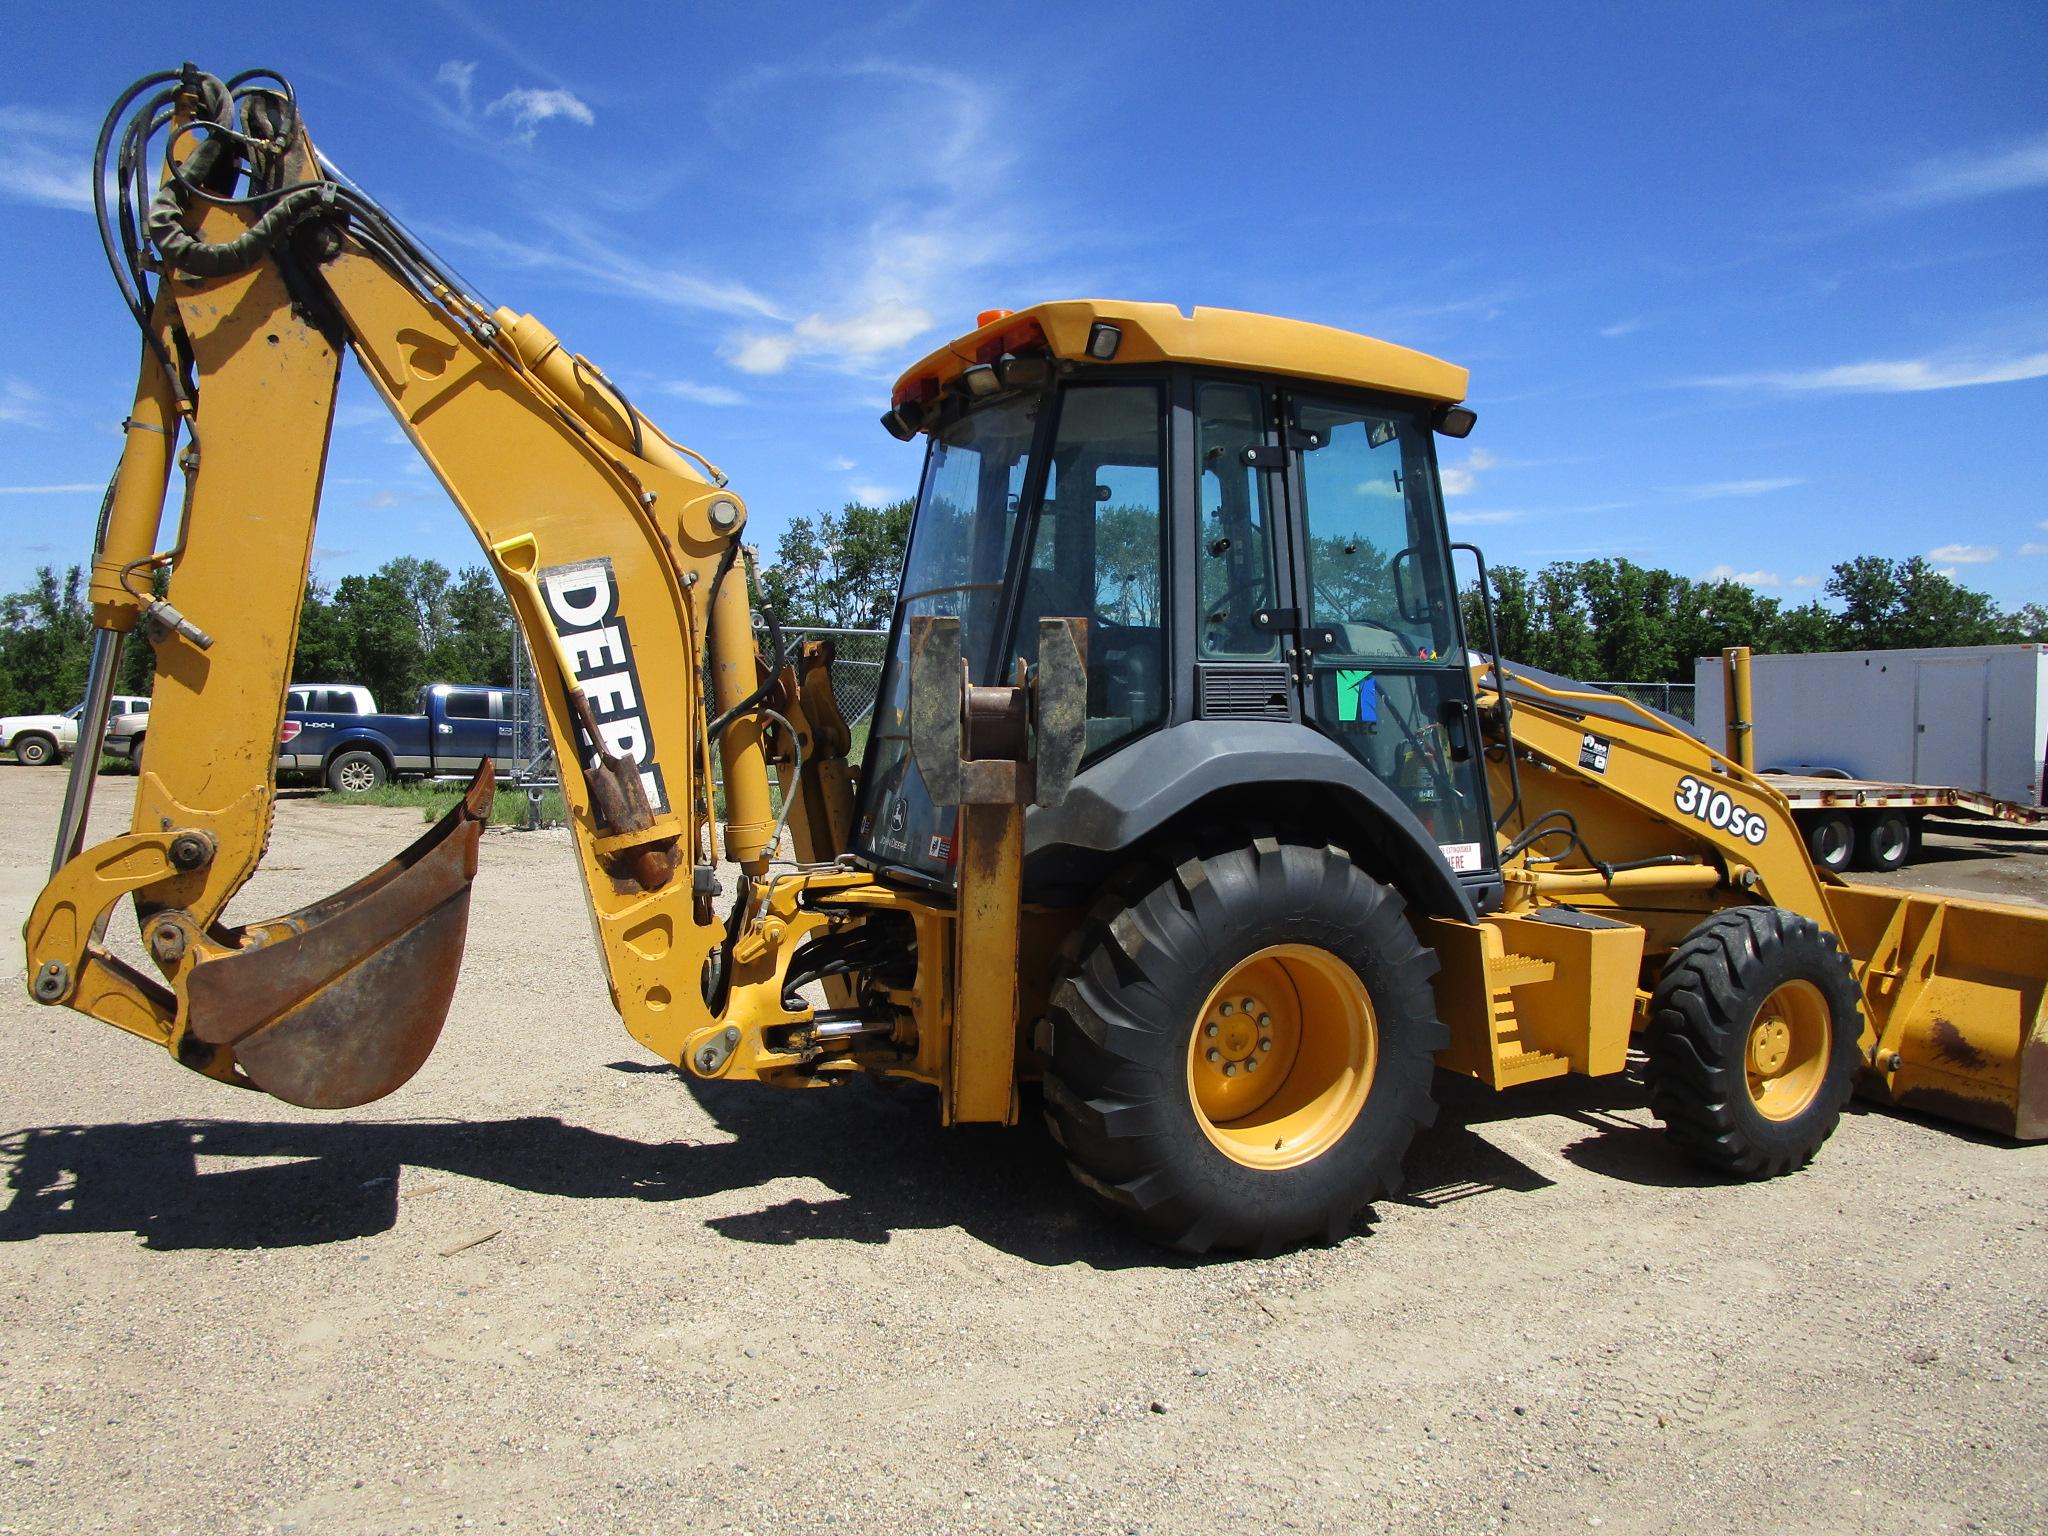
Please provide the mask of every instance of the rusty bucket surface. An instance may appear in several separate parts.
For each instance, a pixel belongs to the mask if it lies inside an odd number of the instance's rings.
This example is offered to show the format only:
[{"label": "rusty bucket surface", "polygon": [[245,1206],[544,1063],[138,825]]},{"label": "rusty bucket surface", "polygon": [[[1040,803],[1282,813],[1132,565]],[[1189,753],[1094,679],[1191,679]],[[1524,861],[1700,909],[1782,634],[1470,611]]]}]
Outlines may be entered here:
[{"label": "rusty bucket surface", "polygon": [[486,759],[459,804],[403,853],[344,890],[262,928],[285,931],[283,937],[196,965],[187,981],[190,1033],[201,1041],[230,1047],[251,1082],[279,1099],[307,1108],[351,1108],[379,1099],[405,1083],[432,1053],[451,1001],[461,956],[480,837],[495,795],[494,766]]}]

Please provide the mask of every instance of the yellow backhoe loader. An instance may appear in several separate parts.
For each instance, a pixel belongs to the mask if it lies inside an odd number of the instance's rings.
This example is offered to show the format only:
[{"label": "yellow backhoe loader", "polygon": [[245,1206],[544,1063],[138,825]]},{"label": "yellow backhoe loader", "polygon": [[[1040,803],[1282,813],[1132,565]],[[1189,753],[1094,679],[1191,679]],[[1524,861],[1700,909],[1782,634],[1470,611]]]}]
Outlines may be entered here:
[{"label": "yellow backhoe loader", "polygon": [[[98,739],[122,639],[140,629],[156,660],[151,734],[128,833],[83,846],[93,762],[75,759],[50,879],[26,926],[29,990],[159,1044],[190,1069],[305,1106],[350,1108],[401,1086],[430,1052],[451,997],[492,776],[392,863],[325,902],[268,922],[225,917],[261,856],[339,367],[351,352],[489,552],[534,656],[598,944],[628,1032],[685,1074],[822,1090],[864,1073],[932,1084],[947,1122],[1015,1122],[1030,1084],[1079,1181],[1164,1242],[1255,1251],[1342,1234],[1363,1202],[1394,1187],[1441,1070],[1506,1087],[1563,1074],[1616,1075],[1640,1052],[1655,1111],[1690,1157],[1737,1177],[1796,1169],[1827,1139],[1852,1088],[2025,1139],[2048,1135],[2048,914],[1845,884],[1815,869],[1783,799],[1732,751],[1630,703],[1466,649],[1433,442],[1471,430],[1464,369],[1376,339],[1263,315],[1086,300],[994,313],[902,374],[883,425],[929,444],[878,702],[857,776],[831,685],[832,646],[757,641],[741,544],[746,508],[706,457],[669,439],[598,369],[528,316],[487,305],[312,147],[288,84],[261,71],[221,80],[189,67],[138,81],[107,119],[94,180],[114,269],[143,335],[140,376],[92,567],[94,642],[84,739]],[[112,908],[131,894],[154,976],[123,962],[103,941]],[[182,501],[167,539],[158,531],[174,471]],[[738,863],[738,897],[721,902],[718,861]]]}]

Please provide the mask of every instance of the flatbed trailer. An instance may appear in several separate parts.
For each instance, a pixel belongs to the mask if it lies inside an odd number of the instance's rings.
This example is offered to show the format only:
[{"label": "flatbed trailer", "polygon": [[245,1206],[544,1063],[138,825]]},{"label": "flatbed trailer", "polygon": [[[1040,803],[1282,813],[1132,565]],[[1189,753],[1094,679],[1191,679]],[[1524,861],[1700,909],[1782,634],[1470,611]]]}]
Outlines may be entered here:
[{"label": "flatbed trailer", "polygon": [[1852,867],[1882,871],[1908,864],[1920,848],[1923,818],[1930,813],[1953,813],[2031,827],[2048,827],[2048,807],[2026,805],[1963,788],[1856,779],[1848,776],[1789,773],[1764,769],[1766,781],[1786,798],[1816,863],[1836,873]]}]

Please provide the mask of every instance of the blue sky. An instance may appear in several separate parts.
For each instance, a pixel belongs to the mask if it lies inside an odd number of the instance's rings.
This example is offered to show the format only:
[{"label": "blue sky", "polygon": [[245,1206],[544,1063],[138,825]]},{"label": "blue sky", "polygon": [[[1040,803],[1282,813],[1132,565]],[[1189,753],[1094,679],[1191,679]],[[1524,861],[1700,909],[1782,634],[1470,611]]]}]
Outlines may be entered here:
[{"label": "blue sky", "polygon": [[[132,383],[136,343],[84,211],[91,136],[130,78],[189,58],[220,74],[266,64],[294,78],[315,141],[494,301],[532,312],[621,381],[651,417],[728,469],[766,549],[791,515],[912,490],[920,457],[875,425],[898,369],[994,307],[1072,296],[1153,299],[1284,313],[1383,336],[1468,365],[1481,426],[1467,444],[1443,444],[1454,527],[1499,563],[1618,554],[1692,575],[1731,574],[1800,601],[1840,558],[1924,554],[2009,606],[2048,595],[2048,6],[2004,5],[1014,5],[569,7],[365,1],[344,7],[152,10],[83,1],[19,17],[0,67],[0,239],[10,279],[0,318],[0,589],[22,586],[37,564],[82,561]],[[361,382],[344,386],[315,564],[330,580],[406,552],[477,564],[475,543]]]}]

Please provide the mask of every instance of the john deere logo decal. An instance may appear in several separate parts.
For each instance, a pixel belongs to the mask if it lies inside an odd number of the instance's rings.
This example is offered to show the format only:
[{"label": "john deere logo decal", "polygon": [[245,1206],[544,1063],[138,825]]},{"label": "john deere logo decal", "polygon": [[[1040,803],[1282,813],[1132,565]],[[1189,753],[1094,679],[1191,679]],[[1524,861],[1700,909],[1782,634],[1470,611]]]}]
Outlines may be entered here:
[{"label": "john deere logo decal", "polygon": [[1337,669],[1336,674],[1338,716],[1340,723],[1377,723],[1377,689],[1370,669]]}]

